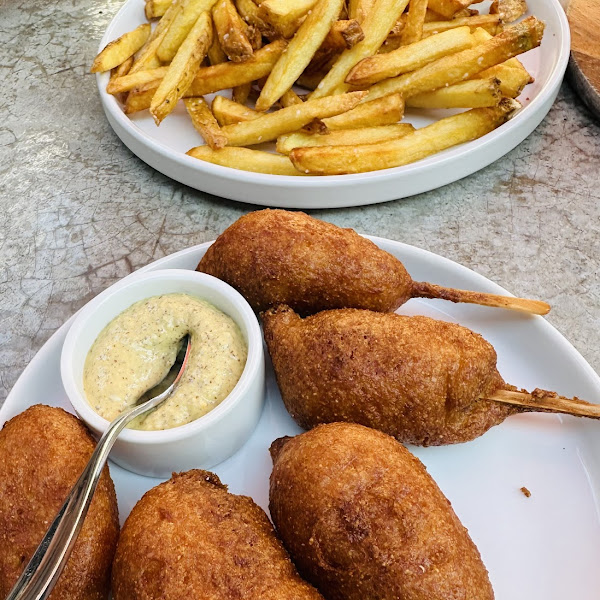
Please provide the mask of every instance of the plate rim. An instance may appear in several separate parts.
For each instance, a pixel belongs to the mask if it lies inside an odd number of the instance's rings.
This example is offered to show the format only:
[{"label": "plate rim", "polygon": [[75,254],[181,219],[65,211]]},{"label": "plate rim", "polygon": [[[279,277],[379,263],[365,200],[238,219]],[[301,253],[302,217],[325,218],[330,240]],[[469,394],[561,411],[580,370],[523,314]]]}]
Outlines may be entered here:
[{"label": "plate rim", "polygon": [[[175,150],[152,138],[139,128],[122,110],[116,98],[105,92],[108,73],[96,73],[96,80],[101,102],[109,123],[117,135],[143,162],[148,162],[129,146],[115,128],[112,121],[138,144],[176,164],[178,168],[188,171],[188,175],[196,178],[201,185],[202,176],[210,176],[237,185],[248,185],[281,188],[290,186],[307,192],[319,190],[326,192],[340,187],[374,183],[385,184],[393,180],[423,176],[432,169],[438,170],[448,169],[457,162],[467,161],[470,155],[485,153],[489,147],[501,147],[511,136],[518,137],[518,130],[537,118],[534,129],[547,113],[558,91],[566,70],[570,53],[570,32],[566,15],[558,0],[545,0],[557,16],[559,29],[556,33],[556,43],[558,47],[558,57],[551,73],[537,96],[514,117],[497,129],[476,140],[446,150],[441,156],[437,154],[408,165],[366,173],[309,177],[300,177],[249,172],[201,161]],[[115,25],[137,0],[127,0],[106,28],[99,46],[100,50],[109,42]],[[447,176],[444,185],[479,170],[491,163],[487,163],[465,174],[459,174],[453,179]],[[337,202],[336,207],[369,204],[368,198],[366,202],[347,204]],[[520,143],[521,139],[515,144],[509,142],[510,148],[501,153],[501,157]],[[299,202],[286,206],[302,207]],[[246,202],[259,203],[245,198]],[[169,177],[175,179],[172,175],[163,173]],[[268,203],[273,206],[281,204]]]}]

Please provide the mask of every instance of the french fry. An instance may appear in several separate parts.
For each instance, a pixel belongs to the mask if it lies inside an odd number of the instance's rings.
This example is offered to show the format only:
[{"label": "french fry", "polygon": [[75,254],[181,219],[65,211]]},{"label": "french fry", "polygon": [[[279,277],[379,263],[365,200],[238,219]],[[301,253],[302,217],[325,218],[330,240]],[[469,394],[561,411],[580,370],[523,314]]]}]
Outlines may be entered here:
[{"label": "french fry", "polygon": [[146,0],[145,5],[145,14],[147,19],[150,20],[162,17],[165,13],[171,3],[171,0]]},{"label": "french fry", "polygon": [[533,82],[533,79],[524,67],[519,62],[519,66],[509,65],[510,61],[506,62],[491,68],[477,75],[478,79],[491,77],[498,80],[501,93],[503,97],[517,98],[523,91],[526,85]]},{"label": "french fry", "polygon": [[143,70],[152,69],[161,66],[160,61],[157,56],[157,51],[171,24],[182,9],[187,0],[173,0],[149,37],[146,43],[140,51],[135,61],[130,70],[130,74]]},{"label": "french fry", "polygon": [[333,24],[337,19],[343,4],[344,0],[319,0],[313,7],[308,15],[289,44],[286,52],[282,54],[269,76],[256,103],[256,111],[266,111],[290,88],[307,67],[314,55],[325,39]]},{"label": "french fry", "polygon": [[199,69],[189,90],[190,95],[197,96],[203,96],[207,94],[234,87],[257,80],[269,74],[286,46],[286,41],[280,39],[269,44],[257,51],[246,61],[242,63],[227,62],[208,67],[203,67]]},{"label": "french fry", "polygon": [[393,94],[373,101],[362,104],[351,110],[333,117],[323,119],[323,122],[329,130],[352,129],[380,125],[386,125],[396,123],[403,118],[405,102],[400,94]]},{"label": "french fry", "polygon": [[315,90],[322,79],[325,77],[326,73],[323,71],[318,71],[311,73],[303,73],[298,79],[296,83],[301,87],[308,90]]},{"label": "french fry", "polygon": [[128,93],[124,105],[124,113],[128,115],[148,109],[150,106],[151,100],[156,90],[152,89],[144,91],[140,91],[135,89]]},{"label": "french fry", "polygon": [[239,15],[231,0],[217,0],[212,10],[212,16],[222,49],[231,61],[243,62],[253,55],[253,49],[246,33],[246,25]]},{"label": "french fry", "polygon": [[228,60],[226,55],[221,47],[217,33],[213,22],[213,40],[207,54],[208,60],[211,66],[226,62]]},{"label": "french fry", "polygon": [[395,76],[422,68],[426,65],[445,56],[470,48],[476,44],[476,40],[470,31],[469,27],[463,27],[449,30],[406,46],[402,46],[394,51],[365,58],[352,69],[346,78],[346,82],[355,86],[364,87]]},{"label": "french fry", "polygon": [[134,57],[130,55],[130,57],[118,66],[112,69],[111,73],[110,78],[113,79],[127,75],[132,66],[134,61]]},{"label": "french fry", "polygon": [[274,27],[260,16],[259,8],[253,0],[235,0],[235,4],[238,12],[245,22],[257,28],[261,33],[261,34],[270,39],[274,39],[279,36]]},{"label": "french fry", "polygon": [[108,71],[118,66],[131,57],[142,48],[150,36],[151,30],[150,24],[142,24],[134,30],[124,34],[117,39],[109,43],[96,57],[91,68],[92,73]]},{"label": "french fry", "polygon": [[223,148],[227,143],[227,138],[223,135],[219,126],[215,118],[205,100],[201,98],[188,98],[184,99],[185,106],[195,128],[201,135],[210,148],[215,149]]},{"label": "french fry", "polygon": [[351,92],[351,93],[315,100],[310,100],[301,104],[283,108],[275,112],[264,114],[256,119],[225,126],[221,129],[228,139],[228,145],[235,146],[250,145],[273,140],[283,134],[300,129],[316,118],[321,119],[345,112],[355,107],[365,96],[367,92]]},{"label": "french fry", "polygon": [[448,19],[452,19],[456,13],[469,7],[474,2],[471,0],[429,0],[428,4],[428,8]]},{"label": "french fry", "polygon": [[406,123],[398,124],[333,131],[327,134],[296,132],[280,136],[277,140],[277,152],[288,155],[294,148],[301,147],[324,146],[349,146],[382,142],[402,137],[414,131],[414,127]]},{"label": "french fry", "polygon": [[253,85],[249,82],[235,87],[232,90],[232,99],[236,102],[242,104],[246,103],[250,94]]},{"label": "french fry", "polygon": [[425,23],[423,27],[423,37],[427,37],[445,31],[459,27],[468,26],[473,33],[477,28],[482,28],[489,32],[492,36],[501,32],[502,28],[502,21],[498,15],[487,15],[482,15],[459,18],[446,21],[440,21]]},{"label": "french fry", "polygon": [[423,32],[423,27],[428,4],[428,0],[410,0],[407,16],[404,28],[401,34],[401,43],[404,45],[412,44],[421,40]]},{"label": "french fry", "polygon": [[254,51],[255,51],[261,48],[263,44],[262,34],[258,28],[252,25],[248,25],[246,29],[246,33],[249,40]]},{"label": "french fry", "polygon": [[337,49],[341,50],[351,48],[364,39],[364,33],[357,19],[350,19],[348,20],[339,20],[335,22],[324,40],[322,47],[328,49]]},{"label": "french fry", "polygon": [[145,70],[134,72],[130,71],[125,75],[111,79],[107,85],[106,89],[107,93],[114,95],[141,87],[147,84],[152,84],[155,89],[166,74],[169,68],[165,66],[154,69]]},{"label": "french fry", "polygon": [[406,106],[413,108],[442,109],[467,108],[492,107],[498,105],[502,97],[500,81],[494,77],[484,79],[475,79],[454,84],[448,87],[443,87],[433,91],[412,96],[406,100]]},{"label": "french fry", "polygon": [[201,13],[206,11],[210,11],[216,0],[188,0],[182,7],[163,38],[161,43],[157,50],[157,56],[160,61],[164,63],[169,63],[174,57],[183,42],[198,19]]},{"label": "french fry", "polygon": [[290,152],[290,158],[297,169],[306,173],[328,175],[365,172],[405,165],[416,161],[455,145],[479,138],[504,123],[519,105],[515,100],[505,99],[495,108],[478,108],[445,118],[397,140],[380,143],[355,146],[350,150],[346,147],[329,146],[319,147],[297,148]]},{"label": "french fry", "polygon": [[373,54],[377,51],[400,16],[409,0],[378,0],[361,24],[365,37],[362,41],[342,53],[331,69],[311,94],[312,99],[320,98],[335,93],[341,93],[348,90],[349,86],[344,81],[350,70],[361,60]]},{"label": "french fry", "polygon": [[[485,70],[475,76],[479,79],[492,77],[497,78],[500,82],[500,89],[503,96],[514,98],[518,97],[521,93],[526,85],[535,81],[517,58],[511,58],[505,62]],[[479,28],[473,34],[474,38],[480,43],[487,41],[493,37],[483,29]]]},{"label": "french fry", "polygon": [[401,93],[406,98],[421,93],[430,91],[468,79],[485,70],[540,45],[545,25],[534,17],[530,17],[516,25],[507,29],[491,39],[472,48],[441,58],[415,71],[382,81],[372,86],[365,102],[392,93]]},{"label": "french fry", "polygon": [[232,124],[255,119],[261,116],[261,113],[231,100],[223,96],[218,95],[214,97],[211,107],[212,112],[218,123],[221,127]]},{"label": "french fry", "polygon": [[365,18],[373,9],[376,0],[349,0],[348,5],[348,17],[351,19],[357,19],[360,24]]},{"label": "french fry", "polygon": [[313,8],[317,0],[264,0],[259,7],[259,16],[274,27],[276,31],[286,38],[291,38],[300,26],[301,19]]},{"label": "french fry", "polygon": [[447,20],[444,16],[439,14],[434,11],[428,6],[425,17],[425,23],[434,21],[438,21]]},{"label": "french fry", "polygon": [[286,107],[302,103],[303,101],[291,88],[284,93],[280,99],[281,106]]},{"label": "french fry", "polygon": [[510,23],[515,21],[527,12],[527,7],[526,0],[494,0],[490,7],[490,14],[498,14],[504,23]]},{"label": "french fry", "polygon": [[297,176],[304,175],[294,168],[288,157],[257,150],[245,148],[231,147],[227,147],[217,150],[213,150],[206,146],[200,146],[187,151],[189,156],[215,164],[240,170],[277,175],[284,175]]},{"label": "french fry", "polygon": [[183,96],[190,86],[201,62],[206,54],[212,41],[212,23],[208,12],[203,12],[199,17],[179,49],[154,95],[151,102],[150,111],[158,125],[174,108],[177,102]]}]

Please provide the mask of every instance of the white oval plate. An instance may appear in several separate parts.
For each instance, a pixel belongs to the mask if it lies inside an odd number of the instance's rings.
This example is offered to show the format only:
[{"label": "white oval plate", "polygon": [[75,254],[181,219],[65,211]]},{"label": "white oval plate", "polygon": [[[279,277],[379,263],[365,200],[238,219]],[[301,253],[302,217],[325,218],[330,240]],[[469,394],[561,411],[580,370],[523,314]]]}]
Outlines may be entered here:
[{"label": "white oval plate", "polygon": [[[298,177],[253,173],[220,166],[189,157],[185,153],[192,147],[203,144],[202,138],[193,128],[182,102],[158,128],[147,111],[134,114],[131,118],[125,115],[119,102],[105,91],[109,73],[97,74],[97,81],[102,104],[107,118],[114,131],[131,151],[150,166],[171,178],[193,188],[231,199],[265,206],[312,209],[345,207],[371,204],[410,196],[437,188],[467,176],[490,164],[514,148],[532,132],[547,114],[557,95],[569,58],[570,37],[568,24],[564,11],[557,0],[528,0],[529,11],[547,24],[541,47],[522,55],[522,62],[535,78],[535,83],[528,85],[519,99],[525,107],[510,121],[479,139],[447,150],[411,165],[362,174],[316,177]],[[143,0],[128,0],[112,21],[101,41],[100,49],[115,38],[145,22]],[[407,111],[406,120],[421,128],[451,113],[442,110]],[[485,13],[490,2],[484,2],[479,5]]]},{"label": "white oval plate", "polygon": [[[454,446],[411,449],[425,464],[448,498],[475,542],[490,573],[497,600],[597,600],[600,586],[600,521],[596,496],[600,490],[600,424],[595,421],[545,414],[528,414],[511,417],[474,442]],[[400,311],[406,314],[423,314],[460,323],[483,334],[497,348],[500,372],[511,384],[528,388],[542,387],[600,403],[600,379],[568,341],[541,317],[531,317],[497,309],[437,301],[412,299]],[[261,419],[252,437],[238,453],[214,469],[231,491],[252,496],[264,509],[268,509],[268,479],[272,467],[267,447],[278,437],[300,432],[283,407],[270,364],[267,366],[267,398]],[[59,363],[62,345],[71,319],[50,338],[21,375],[0,411],[0,425],[33,404],[42,403],[60,406],[72,412],[61,383]],[[508,293],[502,288],[470,270],[437,255],[390,240],[371,238],[381,247],[402,260],[414,279],[495,293]],[[144,492],[161,481],[136,475],[111,463],[111,472],[116,485],[122,521]],[[203,244],[161,259],[143,269],[195,268],[209,244]],[[527,499],[519,490],[524,485],[533,494]]]}]

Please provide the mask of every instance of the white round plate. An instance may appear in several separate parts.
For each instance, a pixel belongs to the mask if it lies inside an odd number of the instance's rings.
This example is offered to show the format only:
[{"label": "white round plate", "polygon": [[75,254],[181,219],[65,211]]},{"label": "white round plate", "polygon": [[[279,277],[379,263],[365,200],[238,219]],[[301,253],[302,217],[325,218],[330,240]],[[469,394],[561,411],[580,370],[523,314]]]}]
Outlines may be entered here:
[{"label": "white round plate", "polygon": [[[546,414],[528,414],[511,417],[475,441],[455,446],[410,449],[421,459],[448,498],[479,549],[490,574],[497,600],[597,600],[600,588],[600,521],[597,495],[600,491],[600,424],[596,421]],[[600,403],[600,379],[580,355],[546,320],[497,309],[437,301],[412,299],[400,309],[403,314],[422,314],[458,322],[484,335],[497,348],[499,369],[509,383],[528,388],[541,387]],[[251,496],[265,511],[268,507],[268,480],[271,469],[268,447],[275,438],[300,432],[283,407],[270,364],[268,364],[266,401],[261,420],[252,437],[238,453],[214,469],[232,492]],[[48,340],[20,377],[0,411],[0,424],[34,404],[43,403],[71,409],[62,386],[59,367],[61,350],[71,319]],[[371,238],[374,242],[403,261],[413,278],[461,288],[497,293],[508,293],[497,285],[470,270],[437,255],[390,240]],[[161,481],[130,473],[111,463],[111,471],[117,490],[122,521],[142,494]],[[159,260],[143,269],[194,268],[210,244],[202,244]],[[523,485],[532,492],[528,499],[519,491]]]},{"label": "white round plate", "polygon": [[[467,176],[490,164],[514,148],[532,132],[547,114],[557,95],[569,58],[570,37],[567,19],[558,0],[528,0],[529,12],[545,22],[546,28],[541,46],[520,57],[526,68],[535,78],[535,82],[527,86],[519,99],[524,108],[506,124],[477,140],[452,148],[410,165],[363,174],[311,177],[299,177],[253,173],[216,165],[190,157],[185,154],[190,148],[203,144],[202,138],[193,128],[182,103],[157,127],[147,110],[126,117],[118,100],[104,91],[110,74],[97,74],[97,81],[102,104],[109,123],[128,148],[150,166],[171,178],[193,188],[226,198],[264,206],[312,209],[345,207],[371,204],[410,196],[437,188]],[[112,21],[101,41],[100,49],[114,39],[145,21],[143,0],[128,0]],[[409,111],[404,119],[419,128],[452,113],[444,110]],[[478,5],[484,13],[490,3],[486,1]]]}]

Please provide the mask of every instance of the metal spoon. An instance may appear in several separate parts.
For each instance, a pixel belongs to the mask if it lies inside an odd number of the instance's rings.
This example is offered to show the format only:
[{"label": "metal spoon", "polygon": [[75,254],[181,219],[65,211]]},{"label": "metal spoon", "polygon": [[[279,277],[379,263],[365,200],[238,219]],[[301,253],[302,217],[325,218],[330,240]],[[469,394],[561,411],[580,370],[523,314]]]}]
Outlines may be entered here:
[{"label": "metal spoon", "polygon": [[31,559],[9,594],[5,600],[43,600],[47,598],[59,577],[68,559],[82,526],[102,471],[112,447],[121,432],[132,419],[158,406],[172,394],[186,368],[191,346],[191,337],[187,336],[185,357],[175,380],[164,392],[142,403],[125,410],[110,424],[98,443],[86,467],[75,484]]}]

